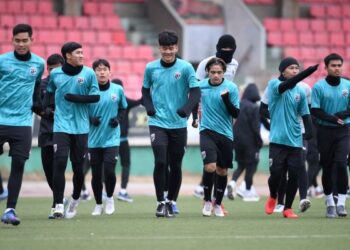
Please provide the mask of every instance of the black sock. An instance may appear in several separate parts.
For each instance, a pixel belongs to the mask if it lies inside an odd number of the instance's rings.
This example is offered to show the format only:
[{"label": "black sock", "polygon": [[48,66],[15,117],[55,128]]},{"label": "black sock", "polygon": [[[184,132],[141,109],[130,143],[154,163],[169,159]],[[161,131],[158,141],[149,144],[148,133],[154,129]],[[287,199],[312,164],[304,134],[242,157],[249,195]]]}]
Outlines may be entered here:
[{"label": "black sock", "polygon": [[222,200],[224,195],[225,189],[227,185],[227,176],[221,176],[217,174],[216,175],[217,182],[216,191],[216,198],[215,202],[217,205],[221,205]]},{"label": "black sock", "polygon": [[53,146],[47,146],[41,148],[41,159],[43,167],[44,172],[46,177],[47,182],[51,190],[53,190],[53,157],[54,153]]},{"label": "black sock", "polygon": [[214,172],[208,172],[204,170],[203,175],[203,180],[204,196],[204,200],[207,201],[211,201],[212,192],[214,181]]},{"label": "black sock", "polygon": [[116,163],[114,162],[104,162],[104,170],[105,182],[107,197],[113,197],[114,190],[116,185],[116,178],[115,171]]},{"label": "black sock", "polygon": [[289,168],[288,171],[288,177],[286,193],[286,200],[284,210],[290,209],[291,208],[298,188],[298,170],[291,168]]},{"label": "black sock", "polygon": [[84,181],[83,167],[84,163],[82,162],[72,162],[73,178],[73,192],[72,196],[74,200],[78,200],[80,197],[81,192]]},{"label": "black sock", "polygon": [[21,188],[23,175],[24,167],[26,159],[24,157],[18,156],[12,156],[11,169],[11,170],[8,182],[8,191],[7,208],[16,208],[16,206],[19,194]]},{"label": "black sock", "polygon": [[97,204],[102,204],[102,192],[103,188],[102,177],[102,162],[93,162],[95,163],[91,164],[92,175],[91,184],[93,191],[96,203]]}]

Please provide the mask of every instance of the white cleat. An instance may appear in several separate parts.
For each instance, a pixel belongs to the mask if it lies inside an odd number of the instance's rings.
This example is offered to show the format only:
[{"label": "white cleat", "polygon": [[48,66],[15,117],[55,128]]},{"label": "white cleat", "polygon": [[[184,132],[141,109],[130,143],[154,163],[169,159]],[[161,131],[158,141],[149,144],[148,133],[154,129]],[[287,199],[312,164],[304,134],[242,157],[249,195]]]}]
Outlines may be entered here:
[{"label": "white cleat", "polygon": [[115,211],[114,201],[113,197],[107,197],[105,204],[105,211],[104,209],[105,214],[110,215],[112,215]]},{"label": "white cleat", "polygon": [[210,201],[205,201],[204,204],[202,211],[202,215],[205,216],[209,217],[210,215],[211,217],[213,207],[212,206],[212,202]]},{"label": "white cleat", "polygon": [[277,204],[273,212],[276,213],[282,213],[284,209],[284,205],[280,204]]},{"label": "white cleat", "polygon": [[217,205],[217,203],[214,207],[214,212],[215,216],[220,217],[224,217],[225,215],[221,205]]},{"label": "white cleat", "polygon": [[63,218],[64,216],[64,205],[62,204],[56,204],[55,207],[53,214],[54,217],[57,218]]},{"label": "white cleat", "polygon": [[98,216],[102,215],[103,210],[103,206],[101,203],[100,205],[98,204],[97,203],[92,213],[93,216]]},{"label": "white cleat", "polygon": [[77,211],[77,207],[79,204],[79,198],[78,200],[74,200],[72,197],[69,201],[67,208],[65,212],[65,218],[70,219],[71,219],[76,216]]},{"label": "white cleat", "polygon": [[304,212],[309,208],[311,207],[311,201],[308,199],[302,199],[299,204],[299,208],[300,212]]},{"label": "white cleat", "polygon": [[256,202],[260,200],[260,199],[259,195],[255,192],[254,191],[252,188],[251,190],[247,190],[244,192],[243,201],[248,202]]}]

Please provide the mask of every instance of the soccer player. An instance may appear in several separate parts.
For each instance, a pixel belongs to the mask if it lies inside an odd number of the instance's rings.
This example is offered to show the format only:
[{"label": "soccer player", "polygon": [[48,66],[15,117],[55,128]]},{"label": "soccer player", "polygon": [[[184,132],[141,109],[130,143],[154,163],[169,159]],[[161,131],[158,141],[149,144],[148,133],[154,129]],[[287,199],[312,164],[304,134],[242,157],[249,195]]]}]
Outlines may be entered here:
[{"label": "soccer player", "polygon": [[6,209],[1,218],[1,221],[6,224],[19,225],[20,221],[16,214],[15,210],[21,186],[25,162],[29,157],[32,139],[32,110],[38,113],[41,109],[40,104],[40,84],[42,75],[44,71],[45,60],[30,51],[33,40],[32,33],[33,35],[32,27],[27,24],[17,24],[12,31],[12,43],[14,48],[14,52],[8,52],[0,55],[0,147],[0,154],[3,153],[3,146],[5,142],[9,142],[10,150],[8,155],[12,157],[11,166],[11,170],[8,182],[8,196]]},{"label": "soccer player", "polygon": [[[41,147],[41,159],[43,167],[47,182],[51,190],[53,190],[52,177],[53,179],[53,160],[54,156],[53,139],[53,128],[54,108],[55,110],[54,103],[53,103],[45,109],[40,112],[39,115],[41,117],[39,131],[38,142],[38,146]],[[59,54],[51,54],[47,59],[47,66],[48,76],[41,81],[40,90],[42,103],[46,94],[48,82],[49,82],[50,73],[54,68],[61,67],[64,63],[64,58]],[[55,205],[53,202],[50,213],[48,218],[53,220],[54,216],[53,216]]]},{"label": "soccer player", "polygon": [[[200,82],[201,94],[201,100],[202,114],[200,124],[200,146],[204,167],[203,175],[204,197],[204,205],[202,211],[203,216],[210,216],[213,209],[215,216],[224,217],[224,212],[221,204],[227,184],[227,169],[232,168],[233,150],[233,118],[237,118],[239,111],[239,94],[238,87],[232,82],[224,78],[224,73],[226,69],[226,64],[221,58],[211,58],[206,65],[206,70],[210,78]],[[211,198],[214,182],[216,182],[215,201],[214,210]]]},{"label": "soccer player", "polygon": [[[200,92],[198,82],[195,77],[195,73],[192,65],[181,59],[175,57],[178,50],[178,37],[176,33],[172,31],[165,30],[160,33],[158,37],[159,47],[161,58],[147,64],[144,75],[144,79],[142,91],[143,103],[147,111],[151,142],[152,147],[155,160],[155,165],[153,175],[157,199],[156,217],[174,217],[174,213],[172,209],[172,202],[181,185],[182,175],[181,166],[187,142],[187,119],[195,105],[199,102]],[[167,199],[164,199],[165,173],[168,163],[170,167],[169,182],[169,187]]]},{"label": "soccer player", "polygon": [[[327,77],[317,82],[313,88],[312,95],[311,112],[317,119],[318,129],[317,133],[318,145],[320,156],[320,164],[322,167],[322,181],[326,203],[326,218],[334,218],[338,216],[343,217],[347,216],[347,212],[345,207],[348,184],[347,165],[347,156],[349,151],[350,143],[349,125],[350,123],[350,81],[340,77],[342,76],[343,58],[339,55],[334,53],[324,57],[325,68],[327,72]],[[335,206],[333,195],[333,185],[336,185],[338,193],[338,201]],[[335,170],[336,174],[336,183],[332,183],[332,176]]]},{"label": "soccer player", "polygon": [[[131,99],[126,97],[127,104],[127,108],[125,112],[125,118],[121,121],[120,126],[120,137],[119,156],[121,163],[122,168],[121,177],[121,188],[117,196],[118,200],[129,202],[133,202],[133,200],[126,191],[130,173],[130,148],[128,140],[129,118],[128,120],[129,113],[131,109],[140,105],[142,99],[136,100]],[[113,79],[112,82],[117,84],[123,87],[123,82],[119,79]]]},{"label": "soccer player", "polygon": [[291,57],[287,57],[281,61],[279,67],[280,75],[278,79],[269,80],[267,93],[268,95],[268,105],[271,119],[269,156],[270,160],[270,176],[268,182],[270,193],[265,205],[265,213],[272,214],[276,205],[277,192],[282,179],[288,172],[288,179],[286,189],[286,199],[283,214],[285,218],[295,218],[299,217],[292,211],[292,205],[298,186],[298,174],[304,165],[303,149],[303,139],[299,116],[302,117],[305,128],[304,139],[310,139],[312,135],[311,120],[305,90],[296,84],[317,70],[318,65],[313,66],[299,73],[299,64],[297,60]]},{"label": "soccer player", "polygon": [[[76,215],[76,209],[78,205],[84,177],[83,174],[83,164],[87,151],[87,143],[89,128],[88,103],[98,102],[100,98],[96,76],[92,69],[83,65],[83,52],[82,45],[76,42],[66,42],[61,49],[61,53],[65,60],[63,66],[52,70],[50,74],[50,79],[47,88],[47,93],[44,106],[48,106],[52,101],[54,95],[55,104],[53,136],[54,150],[53,189],[55,208],[54,216],[61,219],[64,216],[69,219]],[[65,212],[64,210],[63,200],[65,185],[65,172],[69,153],[72,165],[73,173],[73,193]]]},{"label": "soccer player", "polygon": [[89,110],[90,120],[89,143],[89,151],[92,174],[92,178],[91,182],[96,203],[94,210],[91,214],[95,216],[101,215],[103,210],[102,199],[102,191],[103,187],[102,178],[102,171],[104,174],[104,178],[107,197],[104,212],[108,215],[114,214],[115,208],[113,195],[116,183],[116,179],[115,170],[117,161],[120,142],[120,128],[119,124],[122,122],[127,106],[125,95],[122,87],[116,84],[110,84],[109,78],[111,74],[110,71],[110,65],[108,61],[104,59],[99,59],[93,62],[93,68],[96,74],[100,91],[100,98],[99,102],[90,105]]},{"label": "soccer player", "polygon": [[[236,42],[233,36],[229,35],[230,34],[226,34],[221,36],[218,40],[216,47],[216,55],[211,56],[202,60],[199,64],[196,71],[196,78],[200,81],[208,77],[208,75],[205,68],[209,60],[216,57],[223,59],[226,64],[226,70],[224,74],[225,79],[230,80],[228,81],[233,81],[235,75],[238,67],[238,63],[233,57],[236,50]],[[202,179],[199,185],[195,188],[194,192],[194,196],[202,198],[204,193],[203,187],[202,182],[203,184],[203,175]],[[193,118],[194,122],[193,124],[196,128],[198,122],[197,117]]]},{"label": "soccer player", "polygon": [[232,179],[227,186],[227,195],[229,199],[233,199],[233,189],[236,185],[238,179],[245,169],[245,188],[242,193],[238,193],[240,189],[236,191],[243,199],[243,201],[258,201],[259,197],[254,188],[252,188],[253,182],[253,177],[256,171],[259,160],[259,151],[263,144],[263,142],[260,133],[260,124],[261,118],[259,112],[259,107],[256,102],[260,100],[259,91],[255,83],[251,83],[246,88],[243,93],[240,104],[240,113],[234,124],[235,139],[234,140],[235,158],[238,166],[232,175]]}]

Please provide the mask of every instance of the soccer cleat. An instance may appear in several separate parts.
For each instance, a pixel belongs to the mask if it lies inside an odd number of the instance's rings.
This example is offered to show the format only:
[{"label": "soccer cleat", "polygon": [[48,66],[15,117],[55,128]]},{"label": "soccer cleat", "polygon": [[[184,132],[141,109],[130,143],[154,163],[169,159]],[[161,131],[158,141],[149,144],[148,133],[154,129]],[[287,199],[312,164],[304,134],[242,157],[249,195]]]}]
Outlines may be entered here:
[{"label": "soccer cleat", "polygon": [[165,203],[165,217],[170,218],[176,217],[175,216],[175,214],[173,210],[172,202],[170,201],[169,201]]},{"label": "soccer cleat", "polygon": [[64,216],[64,205],[62,204],[56,204],[55,207],[54,212],[53,214],[55,218],[63,218]]},{"label": "soccer cleat", "polygon": [[111,198],[107,198],[105,202],[105,210],[104,210],[107,215],[111,215],[115,212],[115,208],[114,201],[113,197],[109,197]]},{"label": "soccer cleat", "polygon": [[203,198],[204,196],[204,191],[203,186],[198,185],[198,187],[197,185],[194,191],[194,194],[193,195],[198,198]]},{"label": "soccer cleat", "polygon": [[300,212],[304,212],[311,207],[311,201],[308,199],[302,199],[299,204],[299,208]]},{"label": "soccer cleat", "polygon": [[89,193],[88,190],[83,190],[85,191],[81,191],[80,198],[80,200],[84,201],[88,201],[92,199],[92,197]]},{"label": "soccer cleat", "polygon": [[72,197],[69,201],[68,205],[65,211],[65,218],[70,219],[71,219],[76,216],[77,211],[77,207],[79,204],[79,200],[74,200]]},{"label": "soccer cleat", "polygon": [[284,205],[282,204],[277,204],[275,208],[274,209],[273,213],[282,213],[284,209]]},{"label": "soccer cleat", "polygon": [[217,203],[214,207],[214,212],[215,216],[220,217],[224,217],[225,215],[223,209],[221,205],[217,205]]},{"label": "soccer cleat", "polygon": [[48,219],[55,219],[54,212],[55,212],[55,208],[51,208],[50,212],[48,216]]},{"label": "soccer cleat", "polygon": [[326,217],[329,218],[336,218],[337,214],[336,211],[336,207],[334,206],[327,206],[326,209]]},{"label": "soccer cleat", "polygon": [[321,186],[317,186],[315,189],[315,197],[318,198],[322,198],[324,196],[324,192],[322,187]]},{"label": "soccer cleat", "polygon": [[165,202],[163,201],[164,202],[159,202],[156,209],[156,217],[164,217],[165,215]]},{"label": "soccer cleat", "polygon": [[5,189],[4,190],[0,195],[0,201],[7,199],[8,195],[8,191],[9,190]]},{"label": "soccer cleat", "polygon": [[234,200],[234,187],[233,185],[229,183],[227,186],[227,198],[231,200]]},{"label": "soccer cleat", "polygon": [[336,213],[337,213],[339,217],[345,217],[347,216],[347,212],[345,208],[345,206],[341,205],[337,206],[336,207]]},{"label": "soccer cleat", "polygon": [[1,218],[1,222],[3,222],[5,224],[11,224],[15,226],[19,225],[20,224],[20,220],[17,216],[14,209],[10,208],[12,209],[6,209]]},{"label": "soccer cleat", "polygon": [[211,201],[205,201],[203,206],[202,213],[203,216],[211,216],[212,210],[213,210],[213,206]]},{"label": "soccer cleat", "polygon": [[260,200],[260,198],[255,191],[256,190],[250,189],[252,190],[245,190],[243,198],[243,201],[248,202],[256,202]]},{"label": "soccer cleat", "polygon": [[292,209],[287,209],[283,211],[283,216],[286,218],[294,219],[298,218],[298,215],[295,214]]},{"label": "soccer cleat", "polygon": [[103,205],[101,204],[96,204],[94,209],[92,213],[93,216],[98,216],[102,215],[103,209]]},{"label": "soccer cleat", "polygon": [[265,204],[265,213],[268,214],[272,214],[275,208],[276,204],[276,199],[273,199],[273,198],[269,196]]},{"label": "soccer cleat", "polygon": [[179,214],[180,212],[178,208],[177,207],[176,201],[175,203],[173,200],[172,205],[172,209],[175,214]]},{"label": "soccer cleat", "polygon": [[129,203],[133,202],[133,199],[127,194],[129,193],[123,193],[119,192],[117,196],[117,199],[122,201],[129,202]]}]

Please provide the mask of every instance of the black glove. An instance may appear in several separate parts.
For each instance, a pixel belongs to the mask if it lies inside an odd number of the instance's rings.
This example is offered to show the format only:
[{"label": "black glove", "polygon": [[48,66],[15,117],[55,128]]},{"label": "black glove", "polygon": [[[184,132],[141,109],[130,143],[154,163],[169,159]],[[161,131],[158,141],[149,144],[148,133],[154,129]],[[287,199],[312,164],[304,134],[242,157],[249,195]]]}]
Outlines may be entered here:
[{"label": "black glove", "polygon": [[54,117],[54,111],[51,107],[47,107],[42,113],[42,117],[48,119],[53,119]]},{"label": "black glove", "polygon": [[148,110],[147,111],[147,115],[150,116],[154,116],[156,112],[153,108]]},{"label": "black glove", "polygon": [[229,92],[227,91],[226,93],[222,94],[221,95],[222,99],[224,100],[228,100],[229,98]]},{"label": "black glove", "polygon": [[182,109],[181,108],[176,111],[179,116],[183,118],[186,118],[187,116],[186,112]]},{"label": "black glove", "polygon": [[96,117],[90,117],[89,119],[91,124],[97,127],[98,126],[99,126],[101,122],[100,118],[102,117],[100,116]]},{"label": "black glove", "polygon": [[109,122],[110,127],[115,128],[119,125],[119,121],[118,121],[117,117],[113,117],[115,118],[111,118]]},{"label": "black glove", "polygon": [[194,119],[192,122],[192,127],[194,128],[198,128],[198,119]]}]

